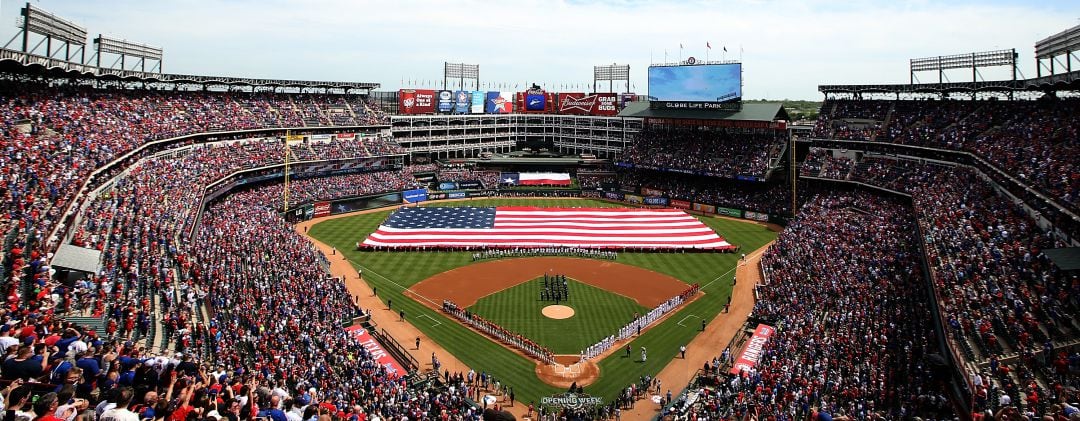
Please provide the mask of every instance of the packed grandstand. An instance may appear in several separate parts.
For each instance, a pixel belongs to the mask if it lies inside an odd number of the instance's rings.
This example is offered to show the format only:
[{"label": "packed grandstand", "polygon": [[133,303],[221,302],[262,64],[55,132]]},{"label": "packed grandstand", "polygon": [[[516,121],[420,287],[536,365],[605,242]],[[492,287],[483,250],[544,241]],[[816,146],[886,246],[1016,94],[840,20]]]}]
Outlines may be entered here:
[{"label": "packed grandstand", "polygon": [[[429,198],[456,198],[438,187],[445,182],[476,196],[599,197],[627,203],[736,215],[786,225],[775,243],[762,255],[752,319],[776,328],[753,367],[738,369],[735,354],[753,330],[751,325],[702,366],[690,384],[678,385],[657,412],[671,419],[984,419],[1017,416],[1060,420],[1080,418],[1080,275],[1054,263],[1044,250],[1076,247],[1080,232],[1080,102],[1070,97],[917,100],[838,98],[825,100],[809,134],[793,140],[788,130],[756,126],[645,124],[608,161],[568,164],[574,187],[529,189],[505,187],[502,172],[473,153],[439,160],[453,146],[408,152],[394,139],[393,116],[371,94],[145,89],[61,77],[7,60],[0,88],[0,233],[3,237],[0,273],[7,304],[0,313],[0,340],[7,354],[0,370],[4,408],[10,420],[67,419],[242,420],[489,419],[478,390],[495,390],[469,374],[417,367],[393,373],[341,323],[369,319],[372,308],[362,308],[330,270],[328,260],[292,223],[319,216],[318,205],[424,189]],[[588,416],[607,419],[649,397],[653,379],[644,378]],[[93,252],[92,271],[60,266],[53,260],[73,247]],[[577,151],[586,143],[562,139],[548,146]],[[286,185],[285,164],[295,171]]]}]

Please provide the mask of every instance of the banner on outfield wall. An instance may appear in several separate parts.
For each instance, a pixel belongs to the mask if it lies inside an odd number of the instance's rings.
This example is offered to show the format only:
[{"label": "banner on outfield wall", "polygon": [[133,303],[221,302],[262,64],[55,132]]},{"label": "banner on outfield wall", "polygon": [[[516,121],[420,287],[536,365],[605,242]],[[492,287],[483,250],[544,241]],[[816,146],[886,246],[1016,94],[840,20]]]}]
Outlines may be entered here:
[{"label": "banner on outfield wall", "polygon": [[449,113],[453,110],[454,106],[454,92],[447,90],[438,90],[437,105],[437,111],[440,113]]},{"label": "banner on outfield wall", "polygon": [[331,214],[331,202],[316,202],[314,205],[313,217],[316,218],[328,216]]},{"label": "banner on outfield wall", "polygon": [[433,113],[435,109],[435,91],[422,89],[403,89],[399,91],[399,111],[403,114],[424,114]]},{"label": "banner on outfield wall", "polygon": [[353,336],[375,361],[382,365],[391,378],[397,378],[407,374],[402,365],[391,356],[367,330],[360,326],[351,326],[344,329],[353,335]]},{"label": "banner on outfield wall", "polygon": [[730,374],[737,375],[744,371],[748,371],[754,367],[759,361],[764,351],[765,345],[771,337],[775,333],[775,329],[771,326],[759,324],[748,342],[741,352],[730,370]]},{"label": "banner on outfield wall", "polygon": [[625,194],[625,201],[636,204],[642,204],[643,202],[643,198],[642,196],[634,195],[627,194],[626,196]]},{"label": "banner on outfield wall", "polygon": [[440,190],[454,190],[458,189],[458,184],[455,182],[440,182],[438,188]]},{"label": "banner on outfield wall", "polygon": [[648,205],[653,205],[666,206],[668,203],[668,198],[662,197],[644,197],[644,203]]},{"label": "banner on outfield wall", "polygon": [[724,207],[716,207],[716,214],[720,215],[738,218],[743,218],[743,211],[739,209],[728,208]]},{"label": "banner on outfield wall", "polygon": [[687,201],[673,199],[673,200],[670,201],[670,206],[677,209],[682,209],[686,210],[691,209],[691,203]]},{"label": "banner on outfield wall", "polygon": [[467,190],[478,189],[482,188],[481,182],[477,180],[463,180],[457,182],[459,188]]},{"label": "banner on outfield wall", "polygon": [[447,198],[451,199],[455,199],[466,198],[467,196],[466,192],[451,192],[447,193]]},{"label": "banner on outfield wall", "polygon": [[610,93],[596,93],[589,95],[582,93],[560,93],[558,96],[558,113],[563,114],[583,115],[606,116],[613,116],[617,114],[617,98],[616,94]]},{"label": "banner on outfield wall", "polygon": [[666,193],[665,192],[661,190],[645,187],[641,187],[641,194],[648,196],[662,196]]},{"label": "banner on outfield wall", "polygon": [[459,90],[454,93],[454,97],[453,114],[468,114],[469,112],[471,101],[471,93],[468,91]]},{"label": "banner on outfield wall", "polygon": [[712,205],[703,204],[699,203],[692,203],[693,210],[705,213],[713,214],[716,213],[716,207]]},{"label": "banner on outfield wall", "polygon": [[756,212],[747,211],[743,216],[747,219],[764,222],[768,220],[768,214]]},{"label": "banner on outfield wall", "polygon": [[615,200],[623,200],[624,196],[624,194],[623,193],[615,192],[605,192],[604,195],[605,198]]},{"label": "banner on outfield wall", "polygon": [[445,193],[432,193],[427,195],[427,199],[430,200],[442,200],[447,198],[447,194]]},{"label": "banner on outfield wall", "polygon": [[403,199],[404,203],[415,203],[422,202],[428,200],[427,193],[425,189],[414,189],[403,192]]}]

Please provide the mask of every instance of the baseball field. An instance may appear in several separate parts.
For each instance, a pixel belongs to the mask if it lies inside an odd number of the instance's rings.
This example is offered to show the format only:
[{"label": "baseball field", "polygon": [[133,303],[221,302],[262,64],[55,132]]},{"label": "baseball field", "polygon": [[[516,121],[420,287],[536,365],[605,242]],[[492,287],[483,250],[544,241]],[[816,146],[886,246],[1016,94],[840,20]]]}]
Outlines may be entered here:
[{"label": "baseball field", "polygon": [[[441,301],[434,293],[441,278],[453,273],[498,264],[504,268],[491,273],[509,279],[506,288],[498,291],[472,291],[477,296],[462,305],[473,308],[485,317],[526,335],[561,354],[576,354],[584,344],[591,344],[604,335],[600,330],[615,329],[627,320],[625,314],[655,305],[655,297],[633,297],[636,291],[658,282],[643,283],[629,279],[640,274],[610,276],[602,282],[627,283],[628,292],[613,293],[611,288],[598,289],[596,281],[575,285],[573,291],[582,293],[582,306],[615,310],[594,311],[576,307],[574,318],[556,321],[539,314],[538,286],[528,284],[546,271],[543,265],[527,270],[517,270],[513,259],[502,259],[496,262],[473,262],[470,252],[396,252],[355,250],[355,244],[377,228],[391,210],[383,210],[319,222],[311,227],[309,235],[322,242],[333,246],[357,268],[362,270],[366,282],[378,291],[378,297],[386,305],[390,300],[395,311],[405,311],[408,322],[470,367],[487,372],[514,388],[519,401],[527,403],[563,390],[540,381],[536,374],[534,361],[454,321],[438,311]],[[635,350],[645,347],[650,351],[646,362],[617,353],[598,362],[599,378],[586,389],[587,393],[609,399],[644,375],[655,375],[677,355],[679,347],[688,343],[698,334],[703,320],[710,320],[721,311],[731,292],[733,275],[740,256],[736,253],[620,253],[615,263],[566,258],[568,262],[583,261],[581,266],[607,265],[588,273],[566,273],[575,282],[590,277],[589,273],[620,273],[627,270],[678,280],[650,295],[668,298],[681,286],[697,283],[702,285],[702,294],[634,339],[629,345]],[[703,222],[746,253],[755,250],[777,237],[775,233],[758,224],[711,217],[699,217]],[[507,198],[426,204],[440,206],[626,207],[622,204],[586,199],[517,199]],[[571,271],[575,268],[560,261],[561,267]],[[467,290],[469,283],[463,283],[456,289]],[[675,392],[684,385],[670,385]],[[579,306],[574,296],[569,305]],[[423,356],[417,356],[422,364],[427,362]],[[718,352],[725,345],[717,343]]]}]

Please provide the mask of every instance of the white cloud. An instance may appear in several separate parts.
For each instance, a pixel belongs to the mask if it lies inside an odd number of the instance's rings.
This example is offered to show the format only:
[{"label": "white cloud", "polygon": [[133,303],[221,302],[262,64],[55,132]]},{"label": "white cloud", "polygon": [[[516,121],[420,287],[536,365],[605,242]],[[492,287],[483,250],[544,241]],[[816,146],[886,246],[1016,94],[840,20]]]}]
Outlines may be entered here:
[{"label": "white cloud", "polygon": [[[89,28],[90,34],[104,33],[164,47],[166,72],[284,78],[376,81],[393,90],[404,80],[441,81],[443,61],[480,64],[481,81],[508,83],[545,82],[549,88],[565,84],[591,85],[592,65],[610,63],[630,64],[635,91],[645,93],[648,60],[662,61],[665,48],[671,61],[679,56],[679,43],[683,44],[682,57],[706,55],[705,41],[712,43],[711,60],[723,57],[737,59],[743,46],[745,97],[817,99],[817,84],[850,83],[898,83],[907,81],[908,58],[1017,47],[1024,76],[1035,76],[1032,47],[1035,40],[1073,25],[1080,6],[1068,3],[1004,3],[982,4],[911,2],[751,0],[728,2],[545,1],[457,1],[453,2],[313,0],[195,0],[180,2],[43,0],[34,4]],[[3,2],[3,19],[15,18],[23,2]],[[982,71],[987,79],[1004,77],[1005,72]],[[8,40],[15,32],[7,24],[0,35]],[[970,76],[962,72],[949,75],[956,81]],[[937,76],[921,75],[925,82]]]}]

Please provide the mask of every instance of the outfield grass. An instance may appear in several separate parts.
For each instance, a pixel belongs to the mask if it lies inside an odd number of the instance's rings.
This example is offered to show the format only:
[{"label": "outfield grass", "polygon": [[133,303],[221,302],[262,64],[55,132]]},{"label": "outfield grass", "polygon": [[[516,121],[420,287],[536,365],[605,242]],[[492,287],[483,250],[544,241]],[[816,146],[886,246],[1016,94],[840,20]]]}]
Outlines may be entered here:
[{"label": "outfield grass", "polygon": [[541,314],[541,309],[555,302],[539,300],[539,293],[542,288],[542,278],[538,278],[479,299],[469,310],[514,332],[521,334],[559,354],[577,355],[586,348],[611,335],[634,318],[635,314],[644,314],[650,311],[632,299],[580,282],[568,280],[569,300],[559,303],[574,308],[574,316],[561,320],[549,319]]},{"label": "outfield grass", "polygon": [[[309,231],[312,236],[335,247],[364,271],[366,281],[379,289],[379,298],[393,300],[395,309],[400,308],[406,311],[415,326],[471,367],[492,373],[504,383],[513,386],[520,401],[527,402],[555,393],[557,389],[542,383],[535,376],[533,362],[446,318],[441,314],[401,295],[404,289],[435,274],[472,263],[469,252],[389,252],[355,251],[355,244],[377,228],[390,212],[384,211],[331,220],[314,225]],[[586,389],[588,393],[610,399],[622,389],[643,375],[655,375],[675,356],[680,345],[686,344],[699,332],[701,319],[710,320],[721,310],[731,291],[731,281],[739,255],[730,253],[620,253],[617,261],[667,274],[689,283],[701,283],[706,294],[633,341],[630,345],[636,350],[643,346],[649,349],[649,362],[641,363],[614,355],[600,362],[601,378]],[[719,218],[699,217],[704,223],[718,232],[727,240],[749,252],[776,238],[776,234],[758,225]],[[568,199],[519,199],[507,198],[424,204],[430,206],[504,206],[581,207],[620,207],[624,205],[598,200]],[[417,319],[421,314],[443,322],[437,325],[426,318]],[[665,385],[675,392],[686,385]],[[716,344],[718,354],[725,344]],[[689,373],[699,367],[686,367]]]}]

